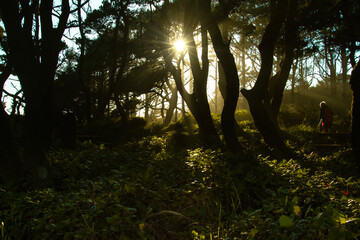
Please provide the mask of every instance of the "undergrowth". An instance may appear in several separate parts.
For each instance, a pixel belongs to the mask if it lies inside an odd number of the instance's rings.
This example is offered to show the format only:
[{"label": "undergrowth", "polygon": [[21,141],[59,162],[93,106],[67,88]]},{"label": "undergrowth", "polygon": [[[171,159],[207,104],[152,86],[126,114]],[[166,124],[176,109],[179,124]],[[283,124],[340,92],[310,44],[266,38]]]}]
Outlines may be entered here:
[{"label": "undergrowth", "polygon": [[360,234],[360,183],[348,149],[341,149],[324,156],[299,145],[302,139],[308,141],[310,129],[303,126],[292,130],[291,134],[299,136],[298,141],[290,140],[287,144],[298,150],[296,158],[284,159],[278,155],[269,155],[258,133],[251,122],[241,122],[240,127],[240,140],[246,151],[237,155],[218,149],[202,149],[196,144],[180,144],[192,140],[192,134],[182,130],[178,132],[178,126],[155,136],[147,136],[122,145],[107,147],[89,142],[79,143],[77,150],[52,150],[47,154],[53,165],[55,187],[41,190],[18,191],[4,186],[0,187],[0,239],[216,239],[356,239]]}]

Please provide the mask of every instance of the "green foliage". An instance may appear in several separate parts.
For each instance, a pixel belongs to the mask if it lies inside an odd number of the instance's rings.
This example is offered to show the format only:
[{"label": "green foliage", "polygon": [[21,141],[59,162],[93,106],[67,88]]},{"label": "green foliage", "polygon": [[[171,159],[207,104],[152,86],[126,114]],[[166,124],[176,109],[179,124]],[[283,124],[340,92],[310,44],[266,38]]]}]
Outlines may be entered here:
[{"label": "green foliage", "polygon": [[150,127],[146,127],[146,119],[138,117],[130,118],[124,127],[121,120],[117,118],[115,119],[106,119],[89,123],[85,126],[80,126],[78,129],[78,134],[83,135],[95,136],[100,142],[104,142],[107,140],[115,141],[116,142],[127,141],[138,138],[142,137],[148,134],[151,129]]},{"label": "green foliage", "polygon": [[253,121],[252,115],[251,115],[250,111],[246,110],[237,110],[235,113],[235,117],[236,121],[240,122],[243,121]]},{"label": "green foliage", "polygon": [[305,119],[305,118],[304,114],[294,109],[291,109],[287,111],[280,111],[279,116],[279,124],[284,127],[286,127],[298,125],[303,123]]},{"label": "green foliage", "polygon": [[152,136],[148,135],[111,148],[88,141],[81,143],[76,150],[54,150],[47,153],[54,169],[55,187],[49,189],[21,191],[6,187],[0,187],[0,228],[1,239],[285,239],[354,239],[360,236],[360,181],[349,150],[344,149],[325,156],[312,152],[306,152],[302,145],[311,142],[313,129],[306,125],[290,128],[291,134],[297,136],[305,142],[290,140],[289,145],[298,150],[297,156],[290,159],[284,159],[268,152],[252,122],[244,120],[238,124],[242,135],[241,142],[249,141],[250,145],[245,145],[245,152],[237,155],[218,149],[206,149],[198,148],[193,133],[189,133],[180,121],[160,131],[160,125],[146,127],[147,131],[157,132]]}]

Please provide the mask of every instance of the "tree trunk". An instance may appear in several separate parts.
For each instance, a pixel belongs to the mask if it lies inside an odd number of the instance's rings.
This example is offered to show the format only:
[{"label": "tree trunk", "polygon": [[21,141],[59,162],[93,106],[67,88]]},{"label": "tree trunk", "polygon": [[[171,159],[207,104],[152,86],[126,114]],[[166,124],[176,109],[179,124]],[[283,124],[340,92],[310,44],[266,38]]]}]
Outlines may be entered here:
[{"label": "tree trunk", "polygon": [[354,68],[351,74],[350,83],[353,94],[352,103],[351,114],[352,118],[351,121],[351,136],[352,148],[354,156],[354,157],[357,161],[357,163],[360,167],[360,161],[358,160],[360,155],[360,61],[359,61]]},{"label": "tree trunk", "polygon": [[[0,111],[0,158],[0,177],[3,182],[8,185],[21,182],[22,179],[25,178],[25,171],[19,157],[13,135],[9,117],[5,111],[3,106]],[[3,71],[0,76],[0,84],[3,88],[5,82],[10,75],[12,70],[12,66],[8,63]],[[2,98],[2,94],[0,94],[0,98]]]},{"label": "tree trunk", "polygon": [[224,101],[224,107],[221,116],[221,125],[225,141],[227,146],[231,151],[236,152],[240,151],[242,148],[238,140],[235,129],[236,122],[234,116],[238,99],[239,93],[239,80],[236,67],[234,58],[230,51],[229,47],[225,44],[218,25],[212,15],[211,10],[211,1],[207,0],[202,0],[201,5],[202,11],[204,15],[204,22],[206,25],[212,41],[214,49],[219,60],[224,70],[225,75],[226,79],[226,95]]},{"label": "tree trunk", "polygon": [[85,97],[85,103],[84,110],[86,122],[91,120],[91,100],[89,84],[88,84],[86,79],[87,79],[84,75],[84,64],[85,46],[86,38],[83,25],[82,17],[81,0],[77,1],[78,12],[77,10],[78,18],[79,30],[80,36],[79,40],[80,46],[80,55],[78,60],[77,73],[80,82],[81,82]]},{"label": "tree trunk", "polygon": [[254,86],[251,90],[242,89],[241,91],[247,100],[249,104],[251,114],[258,129],[264,138],[265,141],[269,146],[284,149],[285,145],[279,133],[278,128],[274,123],[269,112],[269,90],[268,92],[270,78],[272,71],[273,59],[275,44],[286,15],[288,7],[288,0],[281,0],[276,3],[272,0],[271,5],[271,15],[269,24],[266,28],[261,42],[259,46],[262,62],[260,71],[256,82]]},{"label": "tree trunk", "polygon": [[[69,0],[62,0],[60,13],[56,29],[53,25],[53,1],[42,1],[39,7],[39,1],[11,1],[0,1],[0,8],[8,39],[10,53],[14,61],[14,68],[17,73],[21,83],[26,101],[25,114],[25,128],[24,132],[25,142],[24,148],[25,152],[25,164],[28,168],[32,176],[33,184],[37,187],[47,187],[52,185],[51,169],[44,152],[49,143],[53,126],[53,106],[52,85],[58,61],[58,55],[62,47],[61,40],[70,12]],[[34,14],[40,8],[41,32],[41,46],[38,45],[37,39],[33,40]],[[39,30],[35,28],[35,33]]]},{"label": "tree trunk", "polygon": [[168,81],[167,80],[167,84],[171,92],[171,96],[169,102],[169,109],[167,111],[166,116],[164,121],[164,125],[169,125],[172,119],[175,108],[176,109],[178,98],[177,94],[177,90],[176,87],[172,87]]},{"label": "tree trunk", "polygon": [[20,160],[16,147],[12,132],[10,123],[9,118],[3,107],[0,111],[0,143],[1,141],[0,148],[0,177],[3,183],[10,185],[18,183],[26,177],[24,168]]},{"label": "tree trunk", "polygon": [[279,129],[278,122],[278,116],[280,109],[283,97],[283,93],[286,85],[292,65],[294,57],[294,51],[297,45],[297,40],[298,26],[295,21],[295,17],[297,14],[297,10],[298,0],[291,0],[290,2],[288,14],[285,24],[285,58],[280,66],[280,72],[277,79],[274,90],[274,95],[271,102],[270,111],[270,117],[274,123],[274,126]]},{"label": "tree trunk", "polygon": [[[202,109],[202,107],[210,109],[207,102],[207,108],[205,104],[200,100],[196,98],[195,93],[189,94],[182,83],[181,76],[181,70],[176,68],[172,63],[168,63],[171,72],[173,76],[176,83],[176,87],[178,91],[186,103],[188,107],[193,115],[199,127],[199,131],[205,144],[210,145],[216,141],[217,141],[217,134],[215,128],[213,124],[211,115],[209,111]],[[208,118],[207,120],[204,118]]]},{"label": "tree trunk", "polygon": [[150,103],[149,98],[149,93],[146,93],[145,96],[145,110],[144,117],[147,122],[149,121],[149,107]]},{"label": "tree trunk", "polygon": [[209,64],[208,55],[208,44],[207,29],[200,18],[201,30],[201,39],[202,45],[201,49],[202,55],[201,57],[202,63],[201,67],[193,34],[195,26],[192,17],[198,9],[191,3],[185,6],[184,29],[184,35],[186,39],[188,47],[187,46],[189,56],[192,74],[194,79],[193,86],[193,92],[190,94],[185,88],[183,81],[182,72],[179,61],[177,69],[168,59],[167,63],[175,80],[177,88],[181,96],[186,103],[198,124],[201,137],[206,146],[209,146],[219,141],[219,137],[215,128],[207,99],[207,84]]},{"label": "tree trunk", "polygon": [[334,50],[330,48],[329,44],[324,39],[325,55],[325,62],[330,72],[329,79],[331,96],[336,97],[337,93],[336,88],[337,77],[336,70],[337,66],[336,65],[336,60],[334,56]]},{"label": "tree trunk", "polygon": [[342,73],[342,97],[344,102],[347,102],[347,93],[346,89],[348,88],[347,80],[348,64],[348,59],[349,59],[346,52],[346,47],[347,46],[343,45],[340,47],[341,55]]},{"label": "tree trunk", "polygon": [[293,64],[292,70],[291,87],[291,104],[295,104],[295,89],[296,77],[296,73],[298,66],[298,59],[297,57],[295,64]]},{"label": "tree trunk", "polygon": [[[196,50],[194,41],[191,41],[192,45],[189,48],[189,54],[191,66],[192,74],[194,78],[194,94],[197,101],[197,108],[199,112],[199,126],[200,134],[203,136],[206,143],[210,144],[219,140],[219,138],[213,122],[207,97],[207,84],[209,67],[208,50],[208,41],[207,30],[204,23],[202,19],[200,20],[201,26],[201,34],[202,54],[201,58],[202,62],[202,68],[200,68],[200,65]],[[200,124],[202,126],[200,129]]]}]

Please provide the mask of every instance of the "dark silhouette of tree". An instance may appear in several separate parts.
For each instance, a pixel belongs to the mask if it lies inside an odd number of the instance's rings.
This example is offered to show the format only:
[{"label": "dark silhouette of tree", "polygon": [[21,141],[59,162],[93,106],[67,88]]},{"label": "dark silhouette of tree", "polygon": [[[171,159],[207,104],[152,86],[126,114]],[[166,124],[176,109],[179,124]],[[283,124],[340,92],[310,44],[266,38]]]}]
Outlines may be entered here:
[{"label": "dark silhouette of tree", "polygon": [[284,148],[285,146],[283,141],[279,133],[278,128],[269,113],[269,87],[272,71],[274,51],[276,42],[283,24],[284,23],[289,6],[289,1],[286,0],[270,1],[271,14],[269,23],[266,28],[261,42],[259,46],[259,50],[261,55],[261,69],[254,87],[250,90],[243,89],[242,92],[249,104],[251,113],[254,119],[256,125],[264,138],[265,142],[272,147]]},{"label": "dark silhouette of tree", "polygon": [[[359,125],[360,119],[360,60],[354,68],[351,74],[350,83],[353,94],[351,112],[352,119],[351,120],[351,135],[352,147],[355,159],[357,159],[360,155],[360,123]],[[360,165],[359,163],[358,161],[358,165]]]},{"label": "dark silhouette of tree", "polygon": [[88,121],[92,120],[91,119],[91,103],[90,88],[88,83],[86,80],[85,71],[84,73],[85,58],[85,54],[87,39],[85,34],[85,30],[86,26],[83,20],[82,15],[83,8],[82,7],[82,2],[83,1],[79,0],[77,2],[77,21],[80,37],[78,40],[80,52],[80,54],[78,58],[77,70],[77,74],[78,80],[82,83],[82,87],[84,94],[85,102],[84,107],[84,111],[85,119]]},{"label": "dark silhouette of tree", "polygon": [[[217,20],[211,10],[211,0],[200,0],[199,3],[201,10],[204,23],[207,28],[210,35],[213,46],[220,63],[224,71],[224,74],[226,78],[226,92],[224,101],[224,105],[221,116],[221,125],[224,136],[225,141],[227,145],[230,150],[236,152],[242,149],[236,135],[235,128],[236,121],[235,123],[234,115],[238,99],[239,93],[239,80],[235,63],[234,58],[230,51],[228,44],[224,42],[220,29],[218,25]],[[220,7],[225,8],[227,7],[221,4]],[[229,12],[225,11],[226,15]]]},{"label": "dark silhouette of tree", "polygon": [[360,143],[359,136],[359,125],[356,123],[359,121],[360,111],[359,73],[359,63],[356,64],[356,52],[360,49],[358,45],[360,41],[360,28],[358,24],[356,24],[359,18],[360,2],[355,0],[342,0],[338,1],[315,1],[311,3],[315,6],[309,7],[310,13],[317,17],[311,17],[311,19],[316,19],[306,25],[311,29],[328,29],[326,38],[330,46],[334,46],[338,48],[342,58],[343,74],[343,86],[345,82],[347,65],[347,59],[348,57],[353,68],[350,80],[351,89],[353,93],[351,111],[352,115],[351,134],[352,145],[355,158],[359,156]]},{"label": "dark silhouette of tree", "polygon": [[176,86],[172,86],[170,83],[168,77],[166,80],[166,84],[168,88],[169,88],[171,92],[171,96],[169,100],[169,107],[166,113],[166,116],[164,120],[164,125],[169,125],[172,119],[174,111],[176,108],[177,103],[178,99],[178,94]]},{"label": "dark silhouette of tree", "polygon": [[286,17],[284,39],[285,37],[285,55],[283,60],[280,66],[280,70],[269,80],[273,82],[273,92],[270,92],[270,95],[267,104],[269,104],[269,111],[270,117],[276,128],[278,128],[278,116],[283,97],[283,93],[286,85],[293,62],[295,54],[295,48],[299,45],[297,40],[298,36],[298,31],[299,27],[296,20],[298,5],[298,0],[294,0],[289,2],[289,9]]},{"label": "dark silhouette of tree", "polygon": [[30,171],[34,185],[39,186],[49,186],[52,182],[51,171],[50,166],[44,154],[44,150],[48,146],[52,130],[53,122],[52,86],[58,61],[58,55],[63,46],[61,39],[65,30],[70,12],[69,0],[63,0],[58,8],[58,15],[57,24],[54,23],[54,8],[53,1],[44,0],[42,1],[1,1],[0,8],[2,17],[6,32],[7,41],[10,53],[13,58],[13,65],[20,80],[26,101],[25,114],[25,127],[24,134],[25,142],[26,166]]},{"label": "dark silhouette of tree", "polygon": [[[9,117],[5,110],[5,107],[2,107],[0,111],[0,139],[1,137],[0,146],[0,156],[1,154],[0,163],[0,175],[3,182],[7,184],[15,184],[21,182],[23,179],[25,174],[25,170],[21,162],[19,155],[17,151],[16,146],[13,135]],[[0,75],[0,83],[3,89],[4,84],[10,75],[13,69],[10,58],[8,58],[5,66],[3,66],[2,72]]]},{"label": "dark silhouette of tree", "polygon": [[[157,49],[157,54],[161,54],[165,60],[166,68],[172,75],[175,81],[177,90],[187,105],[195,119],[199,127],[199,131],[205,144],[211,144],[215,142],[219,139],[211,117],[210,108],[207,99],[207,85],[209,64],[208,55],[208,43],[207,30],[202,20],[196,13],[200,9],[190,1],[176,1],[173,3],[166,2],[158,12],[158,17],[153,19],[152,25],[149,31],[154,33],[151,37],[156,44],[148,47]],[[191,70],[193,78],[192,93],[190,93],[186,90],[182,76],[182,70],[180,66],[185,54],[184,52],[177,60],[176,66],[173,62],[176,53],[170,41],[171,28],[171,24],[179,22],[183,24],[183,35],[186,42],[188,55],[189,55]],[[197,52],[197,47],[195,42],[194,35],[198,26],[200,26],[201,46],[201,62]],[[171,108],[175,107],[173,102]],[[177,95],[171,94],[175,97]]]},{"label": "dark silhouette of tree", "polygon": [[[349,56],[351,64],[353,67],[350,80],[350,85],[352,90],[351,121],[351,137],[353,153],[356,160],[358,159],[360,152],[360,127],[359,123],[360,119],[360,59],[355,66],[356,61],[355,59],[356,53],[360,48],[356,43],[360,43],[360,26],[356,23],[360,16],[360,2],[352,0],[343,0],[338,3],[342,18],[341,24],[337,33],[335,40],[341,47],[346,48],[350,50]],[[357,162],[359,166],[360,165],[358,160]]]}]

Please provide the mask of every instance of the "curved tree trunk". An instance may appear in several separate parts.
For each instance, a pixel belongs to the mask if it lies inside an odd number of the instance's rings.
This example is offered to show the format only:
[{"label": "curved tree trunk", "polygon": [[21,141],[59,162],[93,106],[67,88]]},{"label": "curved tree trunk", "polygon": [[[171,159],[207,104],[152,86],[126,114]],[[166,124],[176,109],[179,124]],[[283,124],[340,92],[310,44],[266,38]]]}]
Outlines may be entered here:
[{"label": "curved tree trunk", "polygon": [[[170,57],[165,57],[167,67],[173,75],[177,89],[193,115],[199,127],[199,131],[202,139],[206,146],[210,146],[219,141],[219,137],[214,125],[210,110],[209,104],[207,98],[207,84],[209,64],[208,55],[208,43],[207,30],[202,21],[202,19],[194,18],[198,9],[192,2],[187,2],[185,6],[184,25],[184,36],[187,42],[187,48],[190,61],[191,69],[194,80],[193,85],[193,93],[190,94],[185,88],[182,77],[182,71],[180,67],[180,62],[184,59],[180,59],[177,67],[174,66]],[[200,63],[194,38],[194,30],[199,21],[200,19],[201,31],[201,43],[202,41],[201,53],[202,67]]]},{"label": "curved tree trunk", "polygon": [[[209,108],[207,101],[206,101],[205,105],[201,100],[197,99],[197,97],[194,93],[190,95],[185,88],[182,82],[181,75],[181,69],[177,68],[171,63],[168,62],[167,64],[174,78],[176,85],[178,91],[186,103],[190,111],[193,115],[199,127],[199,131],[202,137],[203,141],[206,145],[210,145],[217,141],[218,139],[217,133],[213,123],[211,115],[209,110],[208,112],[206,109]],[[204,106],[205,110],[201,106]],[[206,103],[207,103],[207,107],[206,108]],[[208,118],[207,120],[204,118]]]},{"label": "curved tree trunk", "polygon": [[[217,132],[214,125],[210,110],[209,104],[207,98],[207,84],[209,67],[208,52],[208,41],[207,30],[203,21],[203,19],[200,19],[201,29],[201,45],[202,53],[201,57],[202,67],[200,66],[200,62],[197,54],[196,47],[193,35],[193,30],[190,26],[189,32],[192,36],[188,36],[190,40],[188,49],[192,73],[194,80],[193,88],[194,90],[192,95],[194,96],[193,100],[195,101],[196,116],[199,127],[200,134],[203,136],[205,143],[210,144],[215,142],[219,140]],[[196,8],[192,9],[196,11]]]},{"label": "curved tree trunk", "polygon": [[213,17],[211,11],[211,1],[207,0],[201,0],[201,8],[204,15],[204,22],[206,25],[212,41],[214,49],[219,60],[223,68],[226,79],[226,95],[224,101],[224,107],[221,116],[221,125],[224,137],[226,144],[231,151],[237,152],[242,149],[237,137],[235,129],[236,124],[234,116],[238,99],[239,93],[239,80],[236,67],[234,58],[230,51],[229,47],[225,44],[222,37],[221,32],[217,23]]},{"label": "curved tree trunk", "polygon": [[269,84],[272,71],[273,59],[275,45],[281,28],[285,19],[288,7],[288,0],[280,0],[278,1],[271,1],[271,14],[270,21],[264,32],[263,38],[259,46],[262,62],[260,72],[254,87],[250,90],[241,89],[241,92],[247,100],[249,104],[251,114],[258,129],[264,138],[265,141],[269,146],[281,149],[286,149],[284,142],[279,133],[278,129],[270,115],[270,107]]},{"label": "curved tree trunk", "polygon": [[278,128],[278,116],[280,109],[283,97],[283,93],[286,85],[293,62],[294,56],[294,51],[297,45],[297,40],[298,26],[295,21],[295,17],[297,14],[297,10],[298,0],[291,0],[290,2],[288,15],[285,24],[285,57],[281,66],[280,72],[277,76],[276,82],[274,90],[274,94],[271,101],[270,112],[270,117],[274,123],[275,127]]},{"label": "curved tree trunk", "polygon": [[[359,61],[354,68],[351,74],[350,83],[353,94],[352,102],[351,115],[352,116],[351,123],[351,139],[353,152],[355,159],[358,159],[360,155],[360,61]],[[357,163],[360,167],[360,164],[359,159]]]}]

